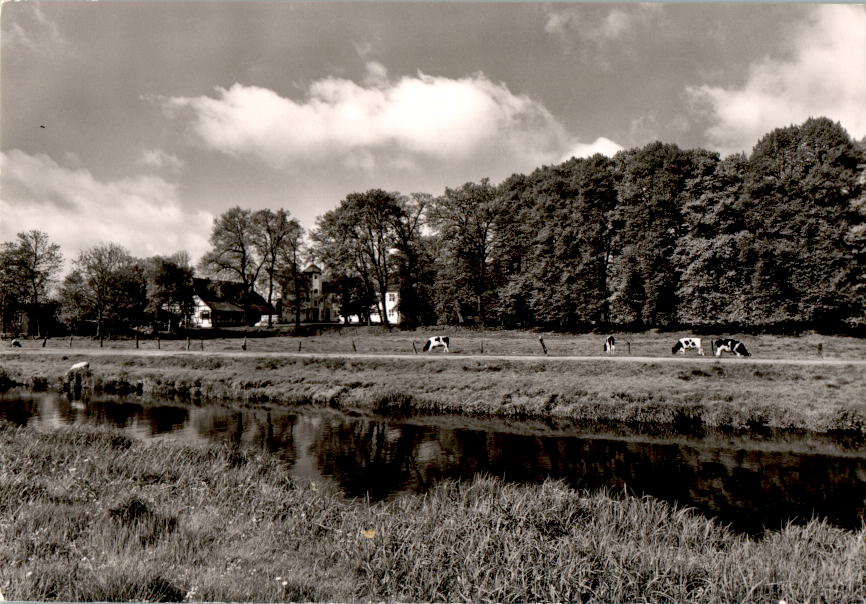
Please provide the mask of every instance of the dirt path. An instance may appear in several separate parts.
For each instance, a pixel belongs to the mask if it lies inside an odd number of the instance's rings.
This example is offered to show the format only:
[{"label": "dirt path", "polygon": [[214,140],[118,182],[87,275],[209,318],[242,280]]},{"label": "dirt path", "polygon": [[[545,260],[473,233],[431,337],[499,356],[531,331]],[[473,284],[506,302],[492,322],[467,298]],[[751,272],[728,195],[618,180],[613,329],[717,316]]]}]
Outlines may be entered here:
[{"label": "dirt path", "polygon": [[336,353],[264,351],[259,352],[251,351],[146,350],[77,348],[65,349],[22,349],[0,351],[0,361],[4,356],[19,355],[31,356],[50,355],[54,356],[65,355],[104,357],[108,356],[137,357],[177,357],[181,356],[233,358],[238,357],[273,358],[307,358],[375,359],[416,360],[420,361],[439,360],[448,362],[463,361],[579,362],[642,363],[692,364],[697,363],[733,363],[763,365],[782,365],[805,366],[840,365],[866,366],[866,359],[783,359],[723,356],[723,357],[683,355],[669,356],[612,356],[518,355],[490,355],[435,352],[426,354],[352,353]]}]

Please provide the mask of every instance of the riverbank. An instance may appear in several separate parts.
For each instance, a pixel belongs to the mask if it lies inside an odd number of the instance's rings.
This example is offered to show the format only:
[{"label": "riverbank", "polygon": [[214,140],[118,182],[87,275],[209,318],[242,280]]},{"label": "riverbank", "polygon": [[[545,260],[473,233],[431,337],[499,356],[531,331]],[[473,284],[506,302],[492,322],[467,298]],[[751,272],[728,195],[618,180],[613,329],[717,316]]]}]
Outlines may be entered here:
[{"label": "riverbank", "polygon": [[113,430],[65,428],[49,433],[0,423],[0,590],[7,599],[87,601],[674,601],[685,602],[728,601],[860,601],[866,598],[866,530],[844,531],[818,521],[767,533],[759,538],[737,535],[698,514],[651,499],[572,490],[555,481],[538,486],[509,485],[495,479],[477,479],[468,483],[443,483],[426,495],[406,495],[389,502],[348,501],[318,485],[290,479],[277,458],[263,451],[131,439]]},{"label": "riverbank", "polygon": [[[619,354],[616,360],[599,355],[575,360],[564,357],[448,354],[398,356],[381,350],[377,354],[284,352],[286,348],[313,345],[304,339],[271,338],[249,342],[248,351],[237,350],[238,341],[221,344],[230,350],[197,351],[175,341],[174,350],[118,349],[46,347],[3,351],[0,355],[0,386],[20,386],[33,390],[60,390],[65,373],[74,362],[89,361],[92,374],[88,384],[95,394],[139,394],[153,398],[205,404],[214,401],[243,405],[312,403],[347,409],[359,408],[387,414],[440,413],[498,417],[519,420],[554,420],[601,427],[613,425],[694,434],[711,428],[734,431],[791,430],[861,438],[866,436],[866,365],[854,350],[860,340],[828,343],[824,350],[852,349],[847,357],[794,359],[683,357],[633,358]],[[388,350],[398,339],[385,337],[371,340]],[[513,350],[528,343],[525,337],[509,345]],[[253,351],[267,344],[272,350]]]}]

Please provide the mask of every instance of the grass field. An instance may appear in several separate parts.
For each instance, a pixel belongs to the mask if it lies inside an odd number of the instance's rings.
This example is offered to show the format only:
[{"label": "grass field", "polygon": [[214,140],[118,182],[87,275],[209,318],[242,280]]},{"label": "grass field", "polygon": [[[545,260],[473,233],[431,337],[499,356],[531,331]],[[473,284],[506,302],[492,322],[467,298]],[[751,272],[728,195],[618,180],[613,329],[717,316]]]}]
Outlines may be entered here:
[{"label": "grass field", "polygon": [[[420,352],[427,337],[431,335],[449,335],[451,355],[546,355],[538,338],[543,338],[549,356],[603,356],[603,335],[593,334],[529,333],[524,331],[483,330],[437,327],[415,331],[385,330],[380,327],[358,327],[324,330],[320,334],[301,337],[283,335],[277,330],[251,332],[246,344],[248,352],[304,352],[381,354],[385,353],[412,354]],[[755,358],[790,359],[841,359],[866,360],[866,340],[860,338],[807,333],[795,336],[728,334],[702,335],[707,356],[711,354],[709,340],[716,337],[732,337],[743,341]],[[671,348],[679,337],[692,334],[651,331],[640,333],[617,333],[617,355],[671,357]],[[203,339],[194,337],[189,339],[189,349],[195,351],[241,351],[244,332],[238,332],[234,338]],[[187,338],[165,340],[143,339],[138,342],[138,350],[187,350]],[[136,349],[136,341],[132,339],[104,340],[102,347],[113,349]],[[92,338],[73,338],[72,349],[100,347],[100,341]],[[69,338],[49,338],[46,348],[69,348]],[[21,340],[24,348],[42,348],[42,340]]]},{"label": "grass field", "polygon": [[7,599],[84,601],[386,601],[778,602],[781,598],[791,602],[863,602],[866,598],[866,530],[844,531],[816,521],[755,537],[737,535],[698,514],[653,500],[608,493],[581,493],[554,481],[540,486],[518,486],[483,478],[467,483],[443,483],[426,495],[405,495],[386,503],[348,501],[318,485],[290,480],[278,460],[266,453],[218,447],[194,447],[168,441],[140,441],[106,429],[65,428],[50,433],[0,424],[0,590]]}]

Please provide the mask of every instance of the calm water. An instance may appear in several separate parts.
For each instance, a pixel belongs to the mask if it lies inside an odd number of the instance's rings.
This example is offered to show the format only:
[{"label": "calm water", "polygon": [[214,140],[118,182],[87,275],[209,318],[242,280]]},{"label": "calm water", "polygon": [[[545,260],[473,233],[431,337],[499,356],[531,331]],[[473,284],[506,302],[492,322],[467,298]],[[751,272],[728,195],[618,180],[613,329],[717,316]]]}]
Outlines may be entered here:
[{"label": "calm water", "polygon": [[291,475],[334,484],[348,496],[368,496],[375,501],[403,492],[422,492],[443,478],[467,479],[481,472],[520,482],[538,482],[553,476],[580,488],[610,487],[653,496],[693,507],[742,531],[754,532],[820,516],[846,528],[859,529],[866,518],[866,448],[844,449],[793,441],[747,441],[721,438],[664,440],[656,438],[558,433],[530,433],[524,428],[457,418],[424,418],[398,419],[347,415],[334,410],[308,407],[239,411],[221,407],[192,407],[150,404],[133,400],[96,400],[72,403],[58,395],[0,395],[0,419],[46,429],[67,424],[99,424],[117,426],[139,437],[226,442],[248,447],[265,447],[281,457]]}]

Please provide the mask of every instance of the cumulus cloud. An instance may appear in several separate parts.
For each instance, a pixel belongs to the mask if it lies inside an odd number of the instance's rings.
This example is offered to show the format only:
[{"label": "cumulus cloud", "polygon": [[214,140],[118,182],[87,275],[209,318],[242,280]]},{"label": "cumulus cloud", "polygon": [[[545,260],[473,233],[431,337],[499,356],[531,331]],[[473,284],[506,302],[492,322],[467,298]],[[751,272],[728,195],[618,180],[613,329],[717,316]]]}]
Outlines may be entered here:
[{"label": "cumulus cloud", "polygon": [[0,241],[12,240],[18,232],[34,229],[45,231],[55,243],[59,243],[68,262],[77,257],[79,251],[104,242],[114,242],[122,245],[139,257],[187,250],[195,260],[206,251],[213,217],[205,212],[188,212],[181,206],[176,185],[154,176],[141,176],[102,182],[85,169],[64,167],[45,154],[32,155],[16,149],[7,152],[0,152],[0,217]]},{"label": "cumulus cloud", "polygon": [[598,153],[606,156],[611,157],[624,148],[621,145],[605,137],[598,137],[593,143],[575,143],[559,160],[564,161],[572,157],[581,158],[589,157]]},{"label": "cumulus cloud", "polygon": [[457,79],[424,75],[389,79],[386,67],[370,60],[362,85],[346,79],[329,77],[312,82],[303,101],[286,98],[269,89],[236,83],[228,89],[217,88],[215,96],[161,98],[162,106],[170,116],[191,116],[191,126],[196,135],[210,148],[232,155],[258,158],[277,168],[300,163],[340,162],[344,165],[369,170],[381,165],[423,165],[432,161],[444,164],[496,161],[513,169],[526,169],[558,157],[569,142],[563,127],[542,104],[524,95],[514,94],[504,84],[492,82],[481,73]]},{"label": "cumulus cloud", "polygon": [[809,20],[790,36],[786,54],[781,57],[766,57],[751,66],[745,83],[740,88],[705,85],[688,87],[686,92],[697,112],[706,112],[714,124],[705,132],[712,144],[719,150],[727,153],[748,150],[762,135],[775,128],[801,122],[810,117],[825,116],[840,122],[855,139],[866,136],[866,22],[866,6],[841,5],[816,5]]}]

